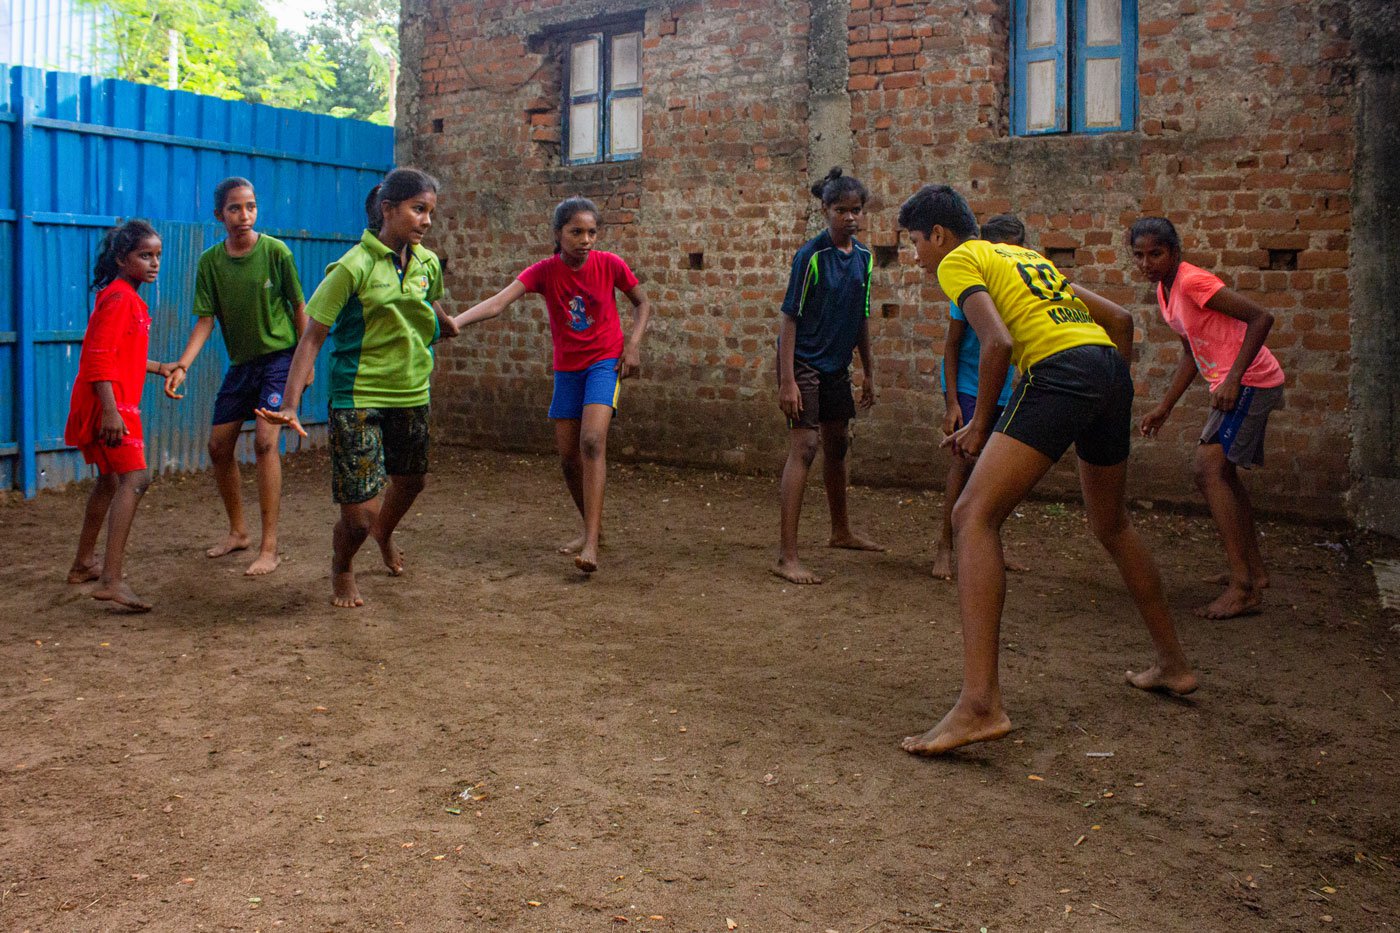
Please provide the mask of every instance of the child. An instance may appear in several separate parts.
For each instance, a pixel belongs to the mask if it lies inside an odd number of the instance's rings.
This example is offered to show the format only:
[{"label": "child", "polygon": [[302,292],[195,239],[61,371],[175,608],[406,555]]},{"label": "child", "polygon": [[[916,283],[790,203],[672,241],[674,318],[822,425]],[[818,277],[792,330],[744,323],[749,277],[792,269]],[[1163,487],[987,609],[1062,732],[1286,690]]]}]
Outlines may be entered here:
[{"label": "child", "polygon": [[873,256],[855,237],[869,193],[863,184],[836,166],[810,188],[814,196],[820,199],[827,229],[801,247],[795,256],[782,309],[778,347],[779,406],[789,422],[789,447],[780,482],[780,552],[771,573],[795,584],[820,584],[823,579],[799,562],[797,536],[805,484],[820,441],[823,454],[823,475],[831,522],[830,547],[878,551],[884,548],[851,530],[847,510],[849,423],[856,413],[849,368],[853,353],[858,347],[863,373],[860,409],[867,410],[875,404],[876,394],[868,322]]},{"label": "child", "polygon": [[340,506],[340,516],[333,533],[332,604],[352,609],[364,605],[353,570],[353,558],[367,537],[374,537],[391,576],[403,574],[404,558],[391,536],[424,486],[428,470],[430,400],[429,379],[433,366],[432,342],[456,334],[455,326],[434,306],[443,289],[438,257],[421,245],[437,202],[438,181],[413,168],[396,168],[371,190],[365,202],[368,227],[359,242],[331,265],[306,307],[310,320],[294,354],[280,411],[259,406],[257,416],[274,424],[289,425],[303,437],[307,435],[296,414],[303,391],[310,381],[316,356],[328,335],[334,342],[331,371],[329,424],[333,498]]},{"label": "child", "polygon": [[[970,743],[1004,737],[1012,727],[1003,707],[998,675],[998,637],[1005,592],[1005,577],[999,533],[1005,519],[1073,442],[1078,453],[1081,486],[1089,524],[1116,564],[1153,640],[1157,662],[1144,673],[1126,675],[1131,685],[1185,695],[1197,688],[1197,679],[1184,658],[1151,556],[1129,521],[1124,499],[1133,388],[1127,360],[1132,348],[1133,323],[1129,314],[1117,305],[1067,282],[1052,263],[1033,250],[976,239],[977,225],[964,199],[946,185],[927,185],[902,205],[898,224],[909,232],[923,270],[936,273],[941,288],[962,310],[981,341],[978,397],[972,419],[943,442],[960,456],[978,459],[953,515],[960,572],[957,577],[964,646],[964,674],[961,695],[952,710],[923,735],[905,738],[903,748],[913,754],[936,755]],[[994,430],[992,416],[1010,361],[1024,375]]]},{"label": "child", "polygon": [[[124,551],[139,502],[149,485],[139,407],[145,374],[168,377],[174,365],[147,359],[150,321],[146,303],[138,296],[139,286],[157,280],[163,243],[155,231],[145,220],[130,220],[106,233],[99,249],[92,286],[98,293],[82,346],[78,373],[72,392],[64,442],[80,448],[86,463],[96,465],[99,475],[87,503],[76,555],[67,577],[70,585],[98,580],[92,598],[113,601],[135,612],[148,612],[153,606],[138,596],[123,578]],[[108,527],[106,551],[99,563],[94,548],[105,516]]]},{"label": "child", "polygon": [[[554,255],[528,267],[502,291],[456,316],[455,323],[461,327],[497,316],[526,293],[541,294],[545,300],[553,346],[554,391],[548,415],[554,421],[556,445],[568,490],[583,519],[582,535],[557,550],[574,556],[575,567],[589,575],[597,570],[606,474],[606,437],[619,397],[619,381],[639,374],[641,345],[651,316],[650,303],[636,276],[618,255],[594,249],[603,219],[596,205],[584,197],[571,197],[558,204],[553,215]],[[625,341],[613,291],[624,293],[635,308],[630,335]]]},{"label": "child", "polygon": [[261,517],[261,541],[258,555],[244,573],[251,576],[269,574],[280,565],[277,532],[281,493],[280,424],[256,419],[255,408],[279,409],[295,345],[306,326],[305,303],[291,251],[283,242],[254,230],[258,209],[252,183],[243,177],[229,177],[214,189],[214,216],[226,227],[227,239],[203,252],[197,266],[194,311],[199,319],[165,387],[166,395],[174,397],[218,320],[231,363],[214,404],[213,423],[208,447],[217,486],[229,520],[229,533],[223,542],[205,550],[211,559],[249,547],[250,540],[243,512],[236,447],[244,421],[255,420],[254,438]]},{"label": "child", "polygon": [[[945,337],[944,356],[939,378],[945,395],[944,435],[948,436],[971,420],[975,408],[979,378],[978,365],[980,345],[976,332],[968,327],[966,318],[955,303],[950,303],[950,324]],[[972,470],[972,463],[960,457],[953,456],[945,483],[942,534],[935,555],[931,575],[938,579],[951,579],[953,575],[952,509]],[[1023,223],[1012,214],[1000,214],[988,219],[981,227],[981,237],[989,242],[1024,246],[1026,231]],[[993,421],[999,417],[1012,392],[1016,371],[1008,369],[1005,382],[992,415]],[[1007,561],[1007,570],[1021,571],[1027,568]],[[947,372],[956,373],[955,381],[948,381]]]},{"label": "child", "polygon": [[1270,412],[1282,402],[1284,374],[1275,356],[1263,345],[1275,319],[1269,312],[1226,286],[1217,276],[1181,260],[1180,240],[1170,220],[1153,216],[1136,221],[1129,230],[1129,245],[1138,270],[1155,285],[1162,317],[1181,339],[1183,351],[1175,376],[1162,401],[1140,421],[1141,434],[1154,437],[1200,369],[1210,386],[1211,410],[1198,442],[1194,474],[1221,535],[1229,568],[1226,591],[1196,614],[1209,619],[1225,619],[1259,611],[1262,590],[1268,585],[1250,500],[1236,468],[1262,465],[1265,430]]}]

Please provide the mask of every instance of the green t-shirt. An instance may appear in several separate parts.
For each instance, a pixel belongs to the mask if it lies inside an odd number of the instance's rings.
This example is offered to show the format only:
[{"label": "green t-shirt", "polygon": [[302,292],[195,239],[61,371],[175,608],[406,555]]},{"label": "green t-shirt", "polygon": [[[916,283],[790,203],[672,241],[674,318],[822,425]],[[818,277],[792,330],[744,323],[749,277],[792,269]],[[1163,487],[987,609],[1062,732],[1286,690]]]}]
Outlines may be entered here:
[{"label": "green t-shirt", "polygon": [[308,316],[330,328],[333,346],[330,382],[331,408],[407,408],[429,404],[429,379],[433,366],[431,345],[440,332],[432,303],[442,297],[442,271],[437,255],[420,246],[411,249],[406,267],[400,271],[396,255],[367,229],[360,242],[327,268],[325,277],[307,304]]},{"label": "green t-shirt", "polygon": [[252,250],[242,257],[230,257],[223,241],[202,252],[197,266],[194,313],[200,317],[217,316],[231,363],[240,364],[264,355],[294,346],[297,339],[293,315],[304,299],[291,251],[282,241],[261,233]]}]

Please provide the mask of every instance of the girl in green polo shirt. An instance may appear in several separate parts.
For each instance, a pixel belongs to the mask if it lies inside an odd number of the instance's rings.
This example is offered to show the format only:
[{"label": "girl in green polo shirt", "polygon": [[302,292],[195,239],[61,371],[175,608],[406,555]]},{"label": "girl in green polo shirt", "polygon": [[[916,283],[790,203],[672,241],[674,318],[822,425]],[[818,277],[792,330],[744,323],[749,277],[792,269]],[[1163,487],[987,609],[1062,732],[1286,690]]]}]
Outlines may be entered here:
[{"label": "girl in green polo shirt", "polygon": [[364,605],[353,572],[353,558],[368,536],[375,538],[391,576],[403,573],[403,555],[392,539],[393,531],[424,487],[428,464],[429,428],[429,377],[433,367],[432,342],[457,334],[457,326],[434,305],[443,293],[439,258],[421,245],[436,205],[438,181],[413,168],[397,168],[372,190],[366,200],[367,227],[360,241],[333,264],[306,306],[310,321],[293,358],[281,409],[258,408],[258,415],[269,422],[289,426],[306,437],[296,412],[319,349],[329,335],[333,343],[330,379],[330,435],[333,497],[342,511],[333,533],[333,605],[350,608]]}]

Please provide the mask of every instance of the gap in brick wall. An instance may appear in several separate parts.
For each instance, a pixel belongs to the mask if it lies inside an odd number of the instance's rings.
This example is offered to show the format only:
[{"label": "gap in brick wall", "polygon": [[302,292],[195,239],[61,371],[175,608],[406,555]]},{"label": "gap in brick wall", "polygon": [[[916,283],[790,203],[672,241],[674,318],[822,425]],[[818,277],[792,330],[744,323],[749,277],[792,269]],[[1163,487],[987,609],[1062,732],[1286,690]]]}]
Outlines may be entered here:
[{"label": "gap in brick wall", "polygon": [[1072,248],[1059,247],[1054,249],[1053,247],[1046,250],[1046,257],[1057,267],[1061,269],[1073,268],[1075,265],[1075,258],[1076,250]]},{"label": "gap in brick wall", "polygon": [[698,252],[690,252],[687,257],[688,265],[688,269],[695,271],[699,271],[704,269],[704,254],[702,250]]},{"label": "gap in brick wall", "polygon": [[881,316],[884,318],[894,318],[898,316],[899,309],[899,305],[894,303],[883,303],[881,306]]},{"label": "gap in brick wall", "polygon": [[1268,249],[1268,269],[1276,271],[1292,271],[1298,269],[1298,249]]},{"label": "gap in brick wall", "polygon": [[444,120],[441,118],[436,118],[432,120],[432,133],[439,134],[444,132]]},{"label": "gap in brick wall", "polygon": [[874,259],[875,265],[879,268],[887,268],[895,265],[898,259],[898,246],[877,246],[874,247]]}]

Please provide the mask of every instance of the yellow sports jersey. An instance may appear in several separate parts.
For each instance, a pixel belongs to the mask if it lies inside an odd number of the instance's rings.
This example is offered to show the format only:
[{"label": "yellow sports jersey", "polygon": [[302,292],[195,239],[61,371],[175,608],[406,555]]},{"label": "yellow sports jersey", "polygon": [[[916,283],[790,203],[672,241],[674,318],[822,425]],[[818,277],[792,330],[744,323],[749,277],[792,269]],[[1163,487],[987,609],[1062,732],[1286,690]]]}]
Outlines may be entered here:
[{"label": "yellow sports jersey", "polygon": [[1052,263],[1034,250],[1007,244],[993,244],[983,240],[968,240],[953,249],[941,262],[937,270],[940,287],[951,300],[965,311],[965,299],[979,291],[988,291],[1013,341],[1012,362],[1023,374],[1036,363],[1063,350],[1089,345],[1115,345],[1104,329],[1094,321],[1083,302]]}]

